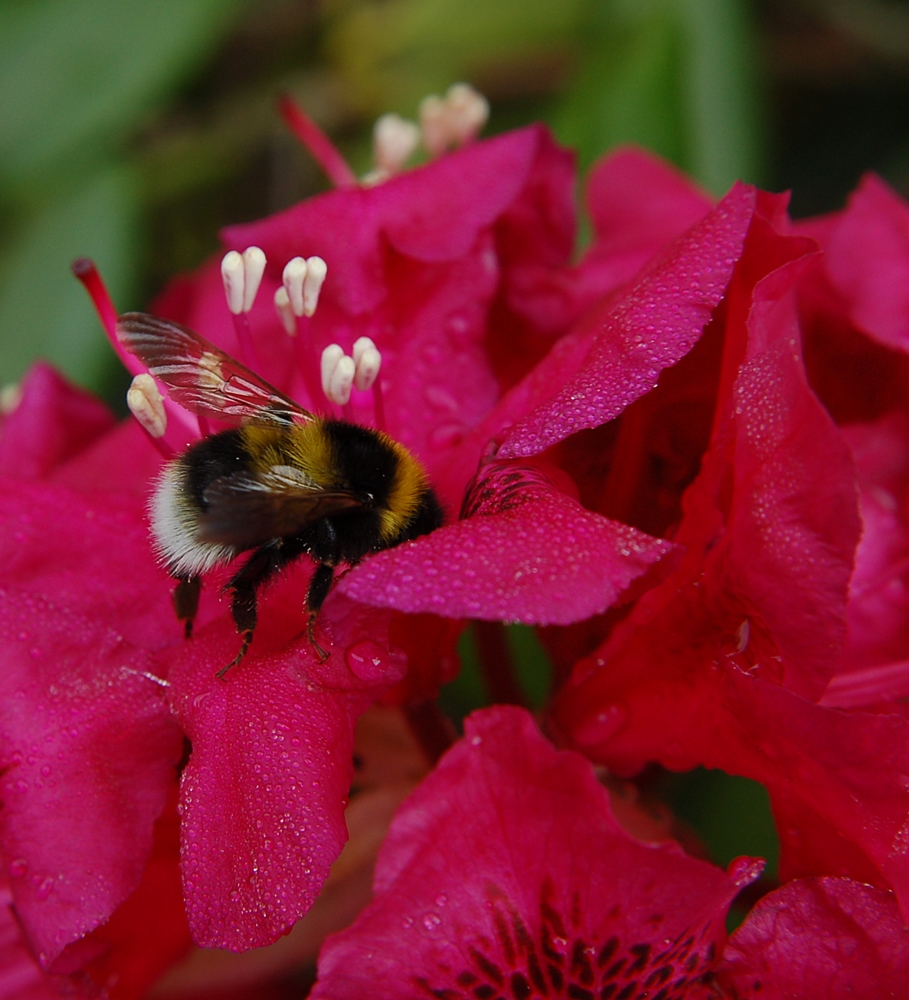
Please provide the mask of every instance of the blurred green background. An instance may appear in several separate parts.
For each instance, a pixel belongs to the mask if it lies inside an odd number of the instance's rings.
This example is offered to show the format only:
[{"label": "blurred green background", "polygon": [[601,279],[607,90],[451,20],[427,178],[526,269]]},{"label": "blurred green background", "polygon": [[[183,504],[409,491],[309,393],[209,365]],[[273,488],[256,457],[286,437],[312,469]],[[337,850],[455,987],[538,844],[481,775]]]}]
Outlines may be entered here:
[{"label": "blurred green background", "polygon": [[[84,292],[68,272],[71,259],[86,254],[96,258],[120,309],[142,308],[176,272],[192,269],[216,248],[219,227],[274,212],[327,185],[317,167],[287,132],[276,113],[276,95],[289,91],[337,142],[359,173],[368,170],[370,125],[385,110],[413,117],[421,97],[467,79],[490,98],[493,114],[487,133],[541,119],[578,150],[583,168],[618,142],[638,142],[667,157],[719,195],[738,177],[776,190],[793,188],[793,213],[804,216],[840,207],[863,171],[874,168],[905,194],[909,189],[909,3],[902,0],[274,0],[0,0],[0,387],[18,380],[35,357],[47,357],[79,383],[114,397],[119,372]],[[774,856],[773,832],[763,791],[749,783],[700,773],[670,782],[663,791],[722,861],[745,851]],[[483,697],[468,668],[453,695],[467,711]],[[730,795],[740,822],[729,825]]]},{"label": "blurred green background", "polygon": [[218,227],[278,210],[326,184],[318,170],[283,127],[275,111],[276,94],[289,90],[331,134],[359,170],[367,169],[371,121],[388,109],[413,117],[419,98],[465,78],[491,98],[493,131],[541,118],[551,124],[560,139],[577,147],[584,167],[617,142],[637,141],[669,158],[717,194],[738,177],[775,189],[792,187],[794,212],[803,215],[839,207],[864,169],[875,168],[900,189],[909,187],[909,3],[872,0],[334,0],[0,0],[0,386],[18,379],[36,356],[46,356],[82,384],[103,391],[114,368],[84,294],[67,272],[70,259],[86,253],[96,257],[121,309],[143,306],[176,271],[191,269],[214,249]]}]

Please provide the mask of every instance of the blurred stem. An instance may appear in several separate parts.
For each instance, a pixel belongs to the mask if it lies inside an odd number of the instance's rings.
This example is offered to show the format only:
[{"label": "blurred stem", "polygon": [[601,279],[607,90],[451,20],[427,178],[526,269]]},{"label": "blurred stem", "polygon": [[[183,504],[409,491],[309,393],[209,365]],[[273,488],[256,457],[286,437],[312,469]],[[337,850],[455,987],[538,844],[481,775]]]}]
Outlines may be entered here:
[{"label": "blurred stem", "polygon": [[490,700],[495,703],[526,706],[526,699],[518,679],[510,645],[507,640],[504,626],[501,622],[477,620],[474,624],[476,642],[481,670]]},{"label": "blurred stem", "polygon": [[403,705],[403,711],[410,730],[430,764],[434,765],[457,739],[457,734],[450,720],[444,714],[435,701],[424,701]]}]

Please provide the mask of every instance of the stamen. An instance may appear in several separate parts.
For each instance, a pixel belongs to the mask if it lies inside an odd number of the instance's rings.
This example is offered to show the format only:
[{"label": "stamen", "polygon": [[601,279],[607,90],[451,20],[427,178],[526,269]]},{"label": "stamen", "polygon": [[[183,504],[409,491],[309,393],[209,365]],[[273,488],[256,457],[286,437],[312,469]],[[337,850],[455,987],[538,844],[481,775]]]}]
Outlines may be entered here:
[{"label": "stamen", "polygon": [[303,313],[310,318],[316,311],[321,290],[327,275],[327,264],[323,259],[317,256],[311,256],[306,261],[307,269],[303,284]]},{"label": "stamen", "polygon": [[232,314],[237,315],[243,311],[245,276],[245,269],[242,255],[236,251],[230,251],[222,258],[221,271],[228,307]]},{"label": "stamen", "polygon": [[317,405],[321,397],[320,388],[316,374],[319,365],[314,346],[308,329],[303,329],[303,317],[311,317],[316,309],[321,288],[327,273],[327,266],[322,258],[314,256],[306,260],[299,256],[291,259],[285,266],[282,278],[283,282],[282,295],[276,294],[275,303],[286,329],[290,332],[292,325],[301,335],[297,338],[296,347],[304,376],[304,380],[313,405]]},{"label": "stamen", "polygon": [[339,344],[331,344],[323,350],[321,364],[322,389],[325,395],[331,402],[341,406],[346,406],[349,402],[355,371],[355,365],[353,359],[345,354]]},{"label": "stamen", "polygon": [[389,113],[381,116],[375,123],[373,133],[373,149],[376,168],[377,180],[389,177],[400,172],[406,162],[418,147],[420,140],[420,130],[417,124],[393,113]]},{"label": "stamen", "polygon": [[260,248],[253,246],[247,248],[242,254],[245,274],[242,312],[248,313],[253,305],[263,277],[266,265],[266,256]]},{"label": "stamen", "polygon": [[460,146],[475,139],[488,121],[490,110],[489,103],[484,96],[467,83],[456,83],[449,88],[446,95],[446,101],[449,112],[450,128],[455,145]]},{"label": "stamen", "polygon": [[419,116],[424,146],[431,157],[438,157],[452,147],[457,148],[474,139],[486,123],[489,115],[489,105],[487,100],[469,84],[459,83],[449,87],[444,98],[433,95],[424,98],[419,107]]},{"label": "stamen", "polygon": [[377,379],[381,366],[381,355],[370,338],[366,337],[361,337],[354,343],[352,355],[355,367],[354,384],[358,390],[363,391],[370,389]]},{"label": "stamen", "polygon": [[162,396],[151,374],[143,373],[134,377],[127,393],[127,405],[133,415],[152,438],[160,438],[164,436],[167,426],[167,419]]},{"label": "stamen", "polygon": [[316,311],[321,289],[327,274],[327,266],[324,260],[316,255],[305,260],[301,257],[293,257],[285,266],[283,274],[283,282],[294,315],[311,317]]},{"label": "stamen", "polygon": [[164,400],[152,376],[146,372],[135,376],[127,393],[127,406],[149,439],[165,460],[169,460],[175,456],[175,450],[163,439],[167,429],[167,417]]},{"label": "stamen", "polygon": [[264,274],[266,260],[264,252],[259,247],[249,247],[241,254],[236,251],[229,251],[222,260],[221,270],[229,311],[235,315],[249,312],[253,305]]},{"label": "stamen", "polygon": [[275,309],[287,334],[292,337],[296,335],[297,331],[296,319],[294,314],[286,288],[282,285],[275,291],[274,300]]},{"label": "stamen", "polygon": [[356,176],[329,139],[308,115],[286,94],[279,99],[279,111],[285,123],[307,149],[336,187],[341,188],[353,187],[357,185]]},{"label": "stamen", "polygon": [[297,316],[302,316],[304,312],[303,285],[308,272],[307,261],[303,258],[298,256],[291,259],[285,266],[283,273],[283,282],[293,314]]},{"label": "stamen", "polygon": [[435,158],[442,155],[446,151],[448,144],[448,134],[445,102],[437,95],[429,95],[420,102],[418,109],[418,114],[423,144],[430,157]]},{"label": "stamen", "polygon": [[241,254],[236,251],[229,251],[222,259],[221,270],[228,307],[231,312],[243,362],[250,368],[258,369],[258,365],[248,318],[248,313],[254,302],[264,273],[266,261],[264,252],[259,247],[249,247]]}]

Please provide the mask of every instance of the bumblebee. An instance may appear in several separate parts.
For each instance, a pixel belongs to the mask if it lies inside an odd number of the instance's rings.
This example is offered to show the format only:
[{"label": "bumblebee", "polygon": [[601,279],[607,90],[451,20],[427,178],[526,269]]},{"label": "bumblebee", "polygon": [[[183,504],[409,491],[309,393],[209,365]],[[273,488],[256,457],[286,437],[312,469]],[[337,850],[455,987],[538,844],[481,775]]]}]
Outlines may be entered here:
[{"label": "bumblebee", "polygon": [[232,594],[231,613],[242,644],[236,657],[217,674],[222,678],[247,652],[256,628],[258,588],[303,554],[317,562],[305,599],[309,639],[321,660],[328,656],[313,637],[313,623],[330,589],[337,565],[355,565],[368,555],[426,534],[442,524],[443,511],[420,463],[403,446],[381,431],[310,413],[189,328],[144,313],[126,313],[118,319],[117,337],[167,388],[170,398],[199,416],[237,425],[198,441],[165,466],[150,503],[152,531],[159,556],[175,580],[174,607],[189,637],[198,607],[202,575],[248,551],[252,553],[225,586]]}]

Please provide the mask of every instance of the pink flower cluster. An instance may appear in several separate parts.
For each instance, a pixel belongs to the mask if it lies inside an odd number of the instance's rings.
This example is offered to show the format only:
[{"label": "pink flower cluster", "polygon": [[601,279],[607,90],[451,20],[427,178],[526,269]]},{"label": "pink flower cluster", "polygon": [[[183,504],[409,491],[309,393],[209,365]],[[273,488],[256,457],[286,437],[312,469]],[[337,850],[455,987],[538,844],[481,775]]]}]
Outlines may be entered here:
[{"label": "pink flower cluster", "polygon": [[[372,704],[429,701],[452,675],[459,622],[474,619],[535,624],[556,668],[556,687],[540,725],[523,709],[497,705],[471,716],[460,739],[398,811],[378,858],[372,903],[322,950],[314,996],[475,998],[884,997],[909,995],[909,656],[909,208],[877,178],[867,177],[841,213],[793,224],[784,198],[738,184],[717,204],[644,152],[624,149],[601,161],[586,182],[593,241],[575,262],[574,160],[538,126],[475,143],[379,184],[336,189],[263,221],[226,230],[226,249],[263,248],[269,265],[250,319],[261,376],[307,407],[319,409],[308,364],[324,345],[368,336],[381,348],[386,429],[422,460],[450,517],[440,530],[369,558],[340,578],[321,615],[332,655],[321,663],[306,638],[301,609],[311,566],[301,561],[262,597],[260,626],[247,658],[221,683],[214,675],[236,653],[237,635],[213,573],[190,642],[171,609],[169,580],[150,547],[145,503],[162,461],[141,432],[39,364],[0,427],[0,629],[5,653],[0,679],[0,882],[9,902],[0,961],[0,996],[138,996],[194,942],[239,951],[273,943],[311,908],[345,842],[355,721]],[[619,825],[593,764],[630,778],[652,761],[677,771],[700,765],[755,779],[768,789],[780,838],[782,887],[764,896],[727,941],[725,913],[762,863],[740,858],[725,872],[663,839],[638,840]],[[216,263],[172,284],[155,309],[239,354]],[[290,338],[269,303],[287,259],[318,254],[329,266],[318,312]],[[372,397],[354,394],[349,417],[372,424]]]}]

